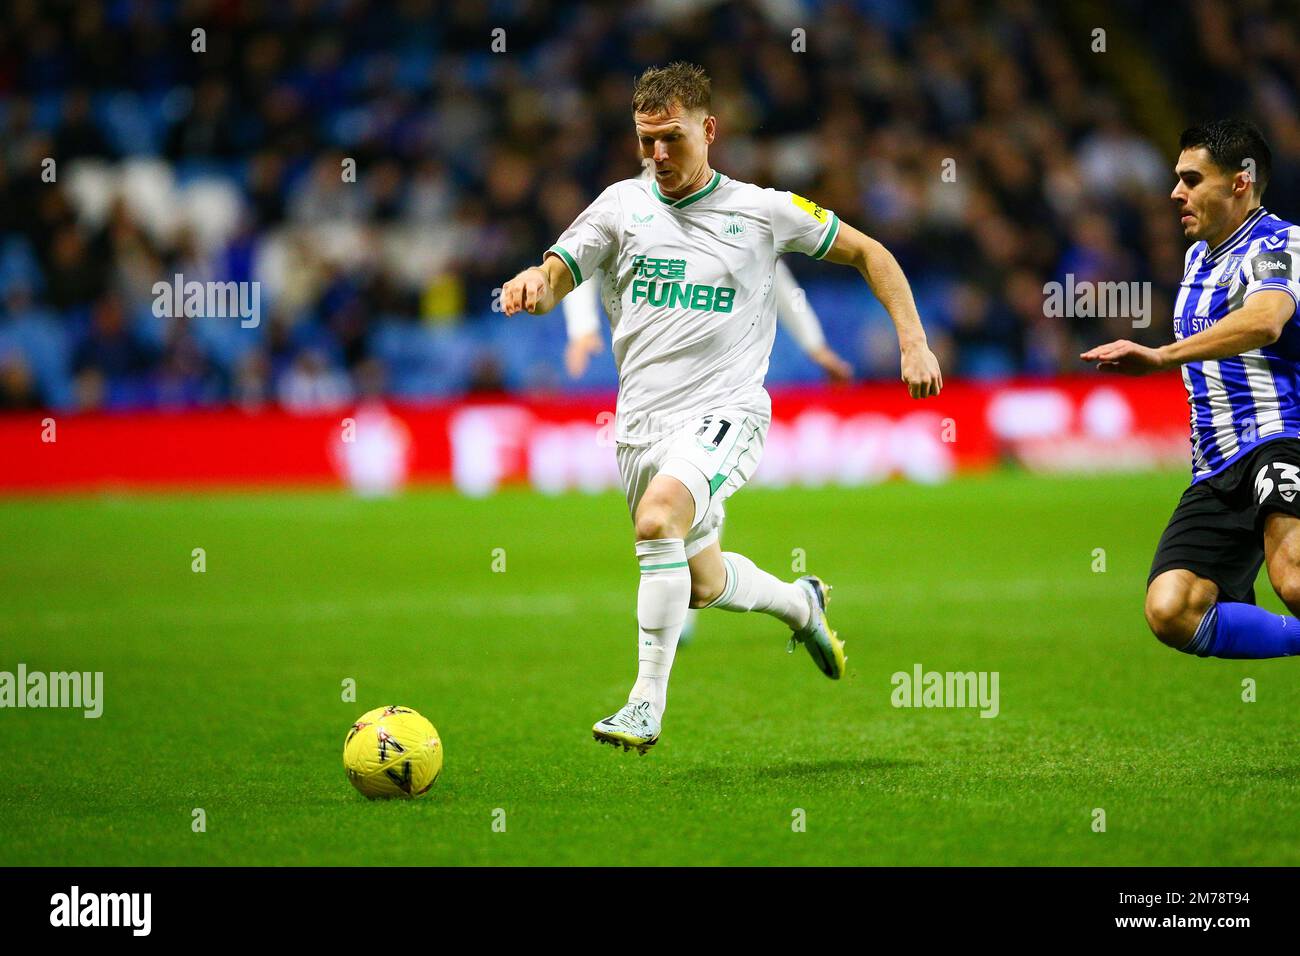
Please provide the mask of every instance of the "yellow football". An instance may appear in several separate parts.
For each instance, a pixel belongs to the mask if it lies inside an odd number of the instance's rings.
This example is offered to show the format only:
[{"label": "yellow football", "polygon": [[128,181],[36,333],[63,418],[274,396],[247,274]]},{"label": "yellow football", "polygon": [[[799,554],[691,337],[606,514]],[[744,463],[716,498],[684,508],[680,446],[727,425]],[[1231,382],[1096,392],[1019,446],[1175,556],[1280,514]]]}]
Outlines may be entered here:
[{"label": "yellow football", "polygon": [[374,709],[361,716],[350,728],[344,743],[343,760],[348,778],[356,789],[369,798],[408,798],[420,796],[429,790],[441,771],[443,764],[443,748],[437,731],[429,721],[413,709],[399,706],[387,706]]}]

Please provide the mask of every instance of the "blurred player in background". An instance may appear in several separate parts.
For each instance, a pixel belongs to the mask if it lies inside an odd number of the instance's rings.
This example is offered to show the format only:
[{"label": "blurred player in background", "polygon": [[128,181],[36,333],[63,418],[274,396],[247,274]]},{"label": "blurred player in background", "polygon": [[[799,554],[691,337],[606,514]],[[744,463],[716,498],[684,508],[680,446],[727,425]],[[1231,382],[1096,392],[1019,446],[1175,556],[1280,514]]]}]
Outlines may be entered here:
[{"label": "blurred player in background", "polygon": [[1136,375],[1180,367],[1191,409],[1193,477],[1159,542],[1148,580],[1145,614],[1152,631],[1163,643],[1188,653],[1236,660],[1300,655],[1300,620],[1256,607],[1253,583],[1265,561],[1272,587],[1294,615],[1300,612],[1300,330],[1292,320],[1300,297],[1300,230],[1261,207],[1271,170],[1271,152],[1260,131],[1247,122],[1228,120],[1191,128],[1182,133],[1173,198],[1189,248],[1174,317],[1175,342],[1153,349],[1122,339],[1082,353],[1083,361],[1098,361],[1100,369]]},{"label": "blurred player in background", "polygon": [[[776,264],[774,292],[776,296],[777,318],[805,354],[824,371],[830,380],[844,383],[852,378],[852,366],[827,344],[819,318],[787,265],[779,259]],[[566,370],[573,379],[581,378],[588,367],[592,356],[602,351],[604,346],[600,329],[599,292],[604,273],[599,270],[562,299],[568,339],[565,355]],[[679,639],[679,646],[687,645],[694,635],[699,609],[692,608],[687,611]],[[654,162],[648,159],[643,164],[643,177],[649,182],[654,178]]]},{"label": "blurred player in background", "polygon": [[938,363],[928,346],[907,280],[890,252],[827,210],[798,195],[730,180],[709,166],[707,149],[717,135],[717,117],[710,115],[710,80],[699,66],[679,63],[647,70],[637,82],[632,108],[642,156],[655,162],[655,180],[629,179],[608,186],[546,253],[541,265],[525,269],[502,287],[504,313],[546,313],[591,274],[603,270],[602,299],[611,322],[620,386],[615,420],[618,463],[633,521],[641,573],[637,604],[639,674],[624,708],[592,726],[595,739],[644,752],[659,740],[671,667],[688,607],[716,607],[739,612],[757,610],[782,620],[825,675],[838,680],[845,672],[844,648],[825,618],[827,586],[812,574],[787,583],[759,569],[744,555],[721,552],[718,539],[726,498],[748,482],[758,462],[771,416],[770,398],[762,386],[775,333],[775,265],[780,255],[792,251],[856,267],[889,313],[899,335],[901,376],[914,399],[938,394],[942,384]]}]

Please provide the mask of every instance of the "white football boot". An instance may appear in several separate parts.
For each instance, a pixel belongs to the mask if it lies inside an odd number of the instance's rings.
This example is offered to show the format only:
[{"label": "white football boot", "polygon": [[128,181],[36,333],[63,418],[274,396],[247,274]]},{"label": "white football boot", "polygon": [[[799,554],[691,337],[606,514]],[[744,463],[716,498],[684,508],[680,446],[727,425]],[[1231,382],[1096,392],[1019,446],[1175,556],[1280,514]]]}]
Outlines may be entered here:
[{"label": "white football boot", "polygon": [[830,628],[825,611],[831,588],[814,575],[805,575],[794,583],[806,592],[810,607],[810,618],[804,628],[793,633],[787,648],[787,652],[793,652],[795,644],[804,644],[820,670],[830,679],[840,679],[844,676],[847,658],[844,653],[844,642],[838,639],[835,631]]},{"label": "white football boot", "polygon": [[629,701],[616,713],[597,722],[593,727],[593,738],[599,742],[622,747],[625,752],[635,747],[642,756],[657,742],[661,728],[661,722],[654,714],[650,701]]}]

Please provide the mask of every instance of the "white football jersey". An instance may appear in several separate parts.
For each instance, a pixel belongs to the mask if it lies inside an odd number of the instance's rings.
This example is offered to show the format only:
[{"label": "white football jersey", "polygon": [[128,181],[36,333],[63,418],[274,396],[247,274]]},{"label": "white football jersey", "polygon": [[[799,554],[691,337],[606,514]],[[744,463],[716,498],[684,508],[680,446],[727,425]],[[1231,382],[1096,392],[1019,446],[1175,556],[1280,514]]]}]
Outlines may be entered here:
[{"label": "white football jersey", "polygon": [[598,270],[605,272],[600,295],[611,323],[612,350],[620,380],[615,438],[624,444],[646,445],[674,431],[695,414],[715,407],[742,408],[770,418],[770,398],[762,387],[775,334],[776,299],[772,282],[778,257],[788,251],[824,258],[840,228],[837,215],[798,195],[735,181],[715,171],[710,181],[694,193],[676,200],[661,195],[657,183],[635,178],[612,184],[590,205],[548,251],[568,265],[576,287]]}]

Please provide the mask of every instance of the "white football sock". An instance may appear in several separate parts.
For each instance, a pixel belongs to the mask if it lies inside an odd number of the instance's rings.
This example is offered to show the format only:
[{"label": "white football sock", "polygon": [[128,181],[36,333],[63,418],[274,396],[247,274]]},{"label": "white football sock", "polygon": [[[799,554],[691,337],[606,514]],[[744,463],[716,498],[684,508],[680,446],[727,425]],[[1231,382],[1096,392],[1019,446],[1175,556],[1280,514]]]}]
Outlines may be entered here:
[{"label": "white football sock", "polygon": [[794,583],[785,582],[760,569],[748,558],[738,553],[721,552],[727,578],[722,594],[710,606],[736,612],[758,611],[778,618],[793,630],[798,630],[807,625],[811,613],[805,592]]},{"label": "white football sock", "polygon": [[641,573],[637,605],[638,631],[638,678],[629,696],[629,701],[648,700],[661,720],[666,706],[667,685],[682,627],[690,603],[691,579],[682,538],[667,538],[638,541],[636,548]]}]

